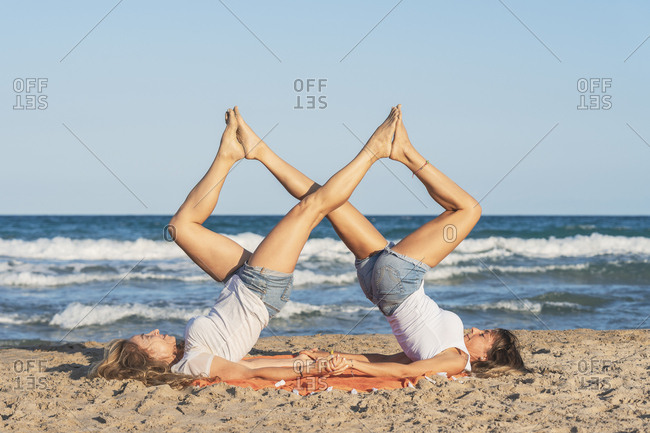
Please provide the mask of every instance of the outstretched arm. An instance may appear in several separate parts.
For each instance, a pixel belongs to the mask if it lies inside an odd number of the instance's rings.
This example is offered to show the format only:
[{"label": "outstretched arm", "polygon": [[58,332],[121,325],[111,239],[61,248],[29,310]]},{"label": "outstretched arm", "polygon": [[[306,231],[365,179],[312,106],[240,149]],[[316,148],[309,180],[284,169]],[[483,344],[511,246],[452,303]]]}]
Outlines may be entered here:
[{"label": "outstretched arm", "polygon": [[312,349],[301,352],[303,354],[314,360],[321,358],[325,358],[331,355],[339,355],[347,360],[351,360],[367,362],[393,362],[403,364],[408,364],[412,362],[403,351],[395,354],[389,355],[376,353],[356,354],[346,353],[333,351],[329,352],[317,349]]},{"label": "outstretched arm", "polygon": [[237,362],[250,368],[273,367],[291,367],[300,364],[312,363],[316,358],[312,358],[306,354],[302,354],[289,358],[255,358],[243,359]]},{"label": "outstretched arm", "polygon": [[277,380],[290,380],[305,376],[322,376],[327,375],[334,369],[331,363],[329,369],[325,367],[329,361],[324,359],[316,361],[306,361],[302,359],[293,358],[289,359],[258,359],[246,361],[232,362],[220,357],[214,356],[211,363],[210,372],[211,377],[217,376],[223,380],[243,380],[254,379]]},{"label": "outstretched arm", "polygon": [[459,374],[464,370],[467,360],[466,355],[461,355],[455,352],[451,351],[441,353],[430,359],[413,362],[406,364],[395,362],[368,362],[339,358],[338,362],[334,361],[332,369],[336,372],[340,372],[347,367],[375,377],[392,377],[399,378],[414,377],[426,374],[433,374],[445,372],[449,376]]}]

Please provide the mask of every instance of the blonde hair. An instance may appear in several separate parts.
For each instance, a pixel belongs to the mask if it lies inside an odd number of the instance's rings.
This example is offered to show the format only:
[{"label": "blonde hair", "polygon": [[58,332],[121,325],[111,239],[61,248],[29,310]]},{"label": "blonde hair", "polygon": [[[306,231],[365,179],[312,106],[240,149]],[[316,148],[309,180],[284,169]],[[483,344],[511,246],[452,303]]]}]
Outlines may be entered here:
[{"label": "blonde hair", "polygon": [[[136,344],[126,339],[117,339],[112,341],[104,348],[104,356],[102,360],[92,365],[88,374],[88,378],[101,377],[110,380],[116,379],[120,380],[131,379],[137,380],[148,386],[154,386],[166,384],[175,389],[181,389],[190,385],[196,378],[189,375],[178,374],[171,371],[171,365],[175,362],[169,363],[154,359]],[[181,342],[177,346],[177,354],[182,355],[185,345]]]},{"label": "blonde hair", "polygon": [[487,351],[487,361],[477,361],[472,364],[472,375],[478,377],[484,378],[495,377],[507,374],[522,374],[528,372],[525,366],[519,350],[519,342],[517,338],[511,331],[502,328],[498,328],[491,331],[495,336],[495,340],[492,347]]}]

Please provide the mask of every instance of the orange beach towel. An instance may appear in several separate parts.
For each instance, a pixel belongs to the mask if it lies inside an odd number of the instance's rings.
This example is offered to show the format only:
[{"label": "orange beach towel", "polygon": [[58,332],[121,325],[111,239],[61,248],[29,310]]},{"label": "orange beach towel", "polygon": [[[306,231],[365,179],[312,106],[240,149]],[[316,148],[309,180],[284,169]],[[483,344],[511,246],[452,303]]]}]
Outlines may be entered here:
[{"label": "orange beach towel", "polygon": [[[421,379],[432,380],[424,375],[408,378],[371,377],[355,371],[337,376],[327,377],[305,377],[288,380],[277,381],[260,379],[240,380],[229,380],[223,382],[233,386],[248,387],[256,390],[268,388],[282,389],[302,395],[307,395],[315,392],[326,391],[337,389],[354,392],[372,392],[376,390],[385,390],[398,389],[416,385]],[[219,383],[220,379],[197,379],[192,385],[202,387]],[[292,358],[292,355],[278,355],[274,356],[262,356],[246,359],[263,358]],[[435,379],[443,379],[436,375]]]}]

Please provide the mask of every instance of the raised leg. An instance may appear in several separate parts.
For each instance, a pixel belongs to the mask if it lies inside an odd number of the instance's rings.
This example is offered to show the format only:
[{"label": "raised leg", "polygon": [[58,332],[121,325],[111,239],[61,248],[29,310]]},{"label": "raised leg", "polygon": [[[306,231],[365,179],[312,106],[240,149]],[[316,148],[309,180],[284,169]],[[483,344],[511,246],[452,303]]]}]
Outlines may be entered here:
[{"label": "raised leg", "polygon": [[427,189],[431,197],[446,210],[436,218],[430,221],[400,241],[392,250],[422,261],[432,267],[436,265],[453,250],[467,236],[478,221],[481,214],[481,209],[476,200],[435,167],[426,161],[424,157],[414,148],[409,139],[402,120],[401,106],[398,105],[398,122],[390,158],[401,162],[414,172]]},{"label": "raised leg", "polygon": [[244,157],[244,152],[236,137],[237,124],[233,110],[227,110],[226,115],[226,128],[223,134],[218,152],[209,170],[189,194],[184,202],[170,221],[170,234],[175,237],[175,241],[188,255],[194,262],[217,281],[222,281],[238,268],[250,257],[251,253],[229,238],[205,228],[202,224],[212,213],[217,203],[221,189],[228,173],[235,162]]},{"label": "raised leg", "polygon": [[[291,195],[300,201],[322,187],[274,153],[253,131],[244,120],[238,108],[234,107],[239,127],[237,132],[238,138],[244,147],[247,159],[254,159],[260,161],[272,173]],[[335,230],[341,239],[355,256],[360,259],[367,257],[371,254],[385,247],[387,241],[375,227],[356,208],[346,201],[345,203],[327,215]]]},{"label": "raised leg", "polygon": [[327,183],[315,192],[302,199],[274,228],[258,247],[249,260],[249,265],[264,267],[281,272],[293,272],[300,253],[306,242],[312,229],[328,214],[346,202],[367,171],[377,159],[390,156],[391,145],[397,121],[397,110],[393,107],[386,121],[380,125],[359,154],[346,166],[329,179]]}]

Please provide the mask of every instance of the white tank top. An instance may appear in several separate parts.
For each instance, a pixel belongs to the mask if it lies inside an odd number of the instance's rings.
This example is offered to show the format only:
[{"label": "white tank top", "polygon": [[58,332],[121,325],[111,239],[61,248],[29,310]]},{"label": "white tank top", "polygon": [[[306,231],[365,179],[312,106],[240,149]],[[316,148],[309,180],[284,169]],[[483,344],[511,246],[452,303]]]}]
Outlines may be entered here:
[{"label": "white tank top", "polygon": [[419,289],[404,300],[391,316],[386,317],[399,344],[409,359],[416,361],[432,358],[448,348],[457,348],[468,354],[468,359],[465,369],[468,373],[471,369],[469,354],[464,341],[464,330],[462,321],[455,313],[440,308],[437,303],[425,294],[422,282]]},{"label": "white tank top", "polygon": [[191,319],[188,323],[185,330],[185,349],[183,358],[171,367],[171,372],[199,376],[210,377],[210,368],[213,357],[217,356],[233,362],[239,361],[247,354],[257,341],[263,328],[267,326],[269,321],[269,314],[261,299],[249,290],[242,282],[238,275],[233,275],[227,282],[219,297],[207,316],[198,316]]}]

